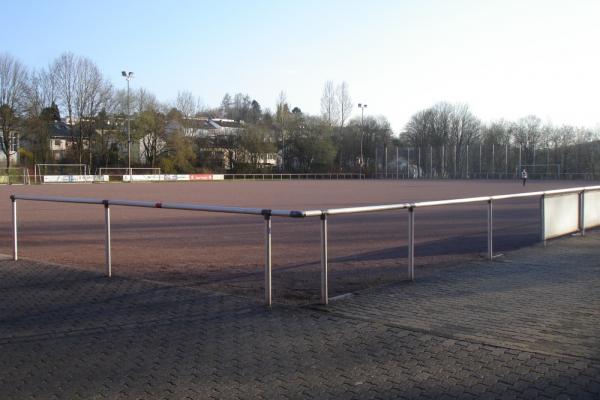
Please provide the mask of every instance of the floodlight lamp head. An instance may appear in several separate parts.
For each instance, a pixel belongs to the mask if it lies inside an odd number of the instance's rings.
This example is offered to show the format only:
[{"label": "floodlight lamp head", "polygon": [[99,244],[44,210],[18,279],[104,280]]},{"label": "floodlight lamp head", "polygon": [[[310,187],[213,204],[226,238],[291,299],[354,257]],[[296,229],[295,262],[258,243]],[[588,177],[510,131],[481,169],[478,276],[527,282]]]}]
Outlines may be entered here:
[{"label": "floodlight lamp head", "polygon": [[124,77],[128,76],[127,75],[126,71],[122,71],[122,76]]},{"label": "floodlight lamp head", "polygon": [[362,108],[362,104],[360,103],[358,103],[358,107],[361,108]]}]

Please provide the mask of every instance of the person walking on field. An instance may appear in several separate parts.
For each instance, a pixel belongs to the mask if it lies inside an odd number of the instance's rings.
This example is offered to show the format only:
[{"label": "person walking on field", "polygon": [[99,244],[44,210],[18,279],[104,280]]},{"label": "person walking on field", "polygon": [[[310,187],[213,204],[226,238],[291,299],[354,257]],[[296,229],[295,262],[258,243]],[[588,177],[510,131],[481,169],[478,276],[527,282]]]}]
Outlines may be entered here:
[{"label": "person walking on field", "polygon": [[527,169],[523,169],[521,173],[522,183],[524,187],[528,178],[528,174],[526,170]]}]

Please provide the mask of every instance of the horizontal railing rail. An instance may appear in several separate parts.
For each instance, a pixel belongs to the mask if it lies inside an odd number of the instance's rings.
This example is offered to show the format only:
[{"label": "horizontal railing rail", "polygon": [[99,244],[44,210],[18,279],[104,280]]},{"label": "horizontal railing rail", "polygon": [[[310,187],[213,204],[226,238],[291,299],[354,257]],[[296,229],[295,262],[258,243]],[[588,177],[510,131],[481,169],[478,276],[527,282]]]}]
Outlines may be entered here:
[{"label": "horizontal railing rail", "polygon": [[[184,203],[169,203],[145,201],[39,196],[16,194],[10,196],[12,203],[13,235],[13,259],[18,261],[17,206],[17,201],[31,201],[103,205],[105,212],[105,257],[106,273],[109,278],[112,274],[111,249],[111,231],[110,206],[154,208],[220,213],[263,216],[265,223],[265,302],[269,307],[272,303],[272,289],[271,274],[272,270],[271,217],[311,218],[319,217],[321,221],[321,303],[328,304],[328,234],[327,221],[329,216],[401,210],[408,209],[408,278],[414,281],[415,210],[419,208],[476,203],[487,203],[487,259],[494,259],[493,248],[493,205],[495,201],[528,197],[540,197],[540,213],[543,220],[544,206],[543,201],[546,196],[558,196],[564,194],[578,193],[580,197],[579,208],[580,221],[583,221],[584,193],[590,191],[600,191],[600,186],[583,187],[488,196],[443,200],[412,202],[383,205],[334,208],[319,210],[285,210],[208,205]],[[581,233],[585,234],[585,226],[582,222],[580,226]]]},{"label": "horizontal railing rail", "polygon": [[296,217],[301,216],[301,212],[292,210],[277,210],[254,208],[219,206],[206,205],[183,203],[169,203],[146,201],[118,200],[107,200],[87,198],[70,198],[47,196],[13,195],[10,197],[19,200],[49,202],[90,204],[151,208],[198,211],[220,213],[244,214],[255,215],[264,215],[267,213],[273,216],[290,217]]}]

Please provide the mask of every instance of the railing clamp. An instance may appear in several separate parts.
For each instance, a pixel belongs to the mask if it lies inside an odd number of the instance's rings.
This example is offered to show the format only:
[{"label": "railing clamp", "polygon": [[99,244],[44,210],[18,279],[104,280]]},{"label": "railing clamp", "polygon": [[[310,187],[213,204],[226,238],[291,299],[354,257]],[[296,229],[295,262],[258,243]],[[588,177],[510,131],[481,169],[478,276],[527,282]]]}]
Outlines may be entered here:
[{"label": "railing clamp", "polygon": [[270,209],[262,209],[261,212],[262,215],[264,216],[265,220],[270,219],[272,215],[272,210]]}]

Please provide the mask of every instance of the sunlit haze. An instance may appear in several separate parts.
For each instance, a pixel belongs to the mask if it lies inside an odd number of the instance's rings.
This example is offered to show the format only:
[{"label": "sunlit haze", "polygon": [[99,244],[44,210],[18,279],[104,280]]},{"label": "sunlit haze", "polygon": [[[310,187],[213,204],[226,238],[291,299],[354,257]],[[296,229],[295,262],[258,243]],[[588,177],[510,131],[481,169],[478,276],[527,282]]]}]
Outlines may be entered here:
[{"label": "sunlit haze", "polygon": [[116,87],[126,86],[119,73],[124,69],[136,72],[132,87],[145,87],[166,102],[174,100],[178,91],[187,90],[201,98],[206,106],[217,107],[225,93],[247,93],[264,107],[273,109],[277,95],[283,90],[291,106],[312,114],[320,114],[320,99],[325,81],[348,82],[353,103],[367,103],[368,113],[388,117],[396,134],[400,132],[412,114],[441,101],[468,103],[474,113],[484,121],[503,118],[512,120],[534,113],[544,121],[591,127],[599,127],[600,65],[600,1],[303,1],[299,2],[271,1],[99,1],[51,1],[7,1],[3,8],[3,41],[0,51],[9,53],[29,67],[43,68],[65,51],[91,58]]}]

